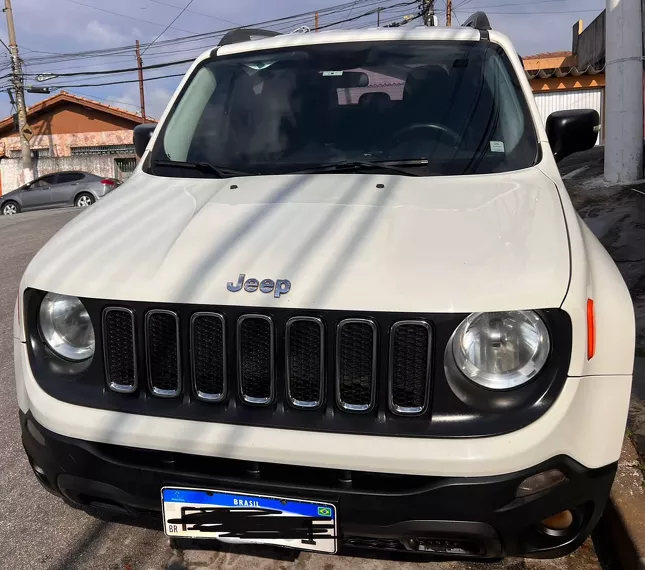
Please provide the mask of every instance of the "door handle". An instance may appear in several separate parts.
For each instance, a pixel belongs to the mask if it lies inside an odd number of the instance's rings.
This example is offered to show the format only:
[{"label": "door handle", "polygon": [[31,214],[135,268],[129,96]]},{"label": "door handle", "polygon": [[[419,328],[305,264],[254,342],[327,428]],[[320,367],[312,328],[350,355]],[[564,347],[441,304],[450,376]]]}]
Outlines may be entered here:
[{"label": "door handle", "polygon": [[75,182],[76,183],[71,183],[71,185],[76,186],[79,184]]}]

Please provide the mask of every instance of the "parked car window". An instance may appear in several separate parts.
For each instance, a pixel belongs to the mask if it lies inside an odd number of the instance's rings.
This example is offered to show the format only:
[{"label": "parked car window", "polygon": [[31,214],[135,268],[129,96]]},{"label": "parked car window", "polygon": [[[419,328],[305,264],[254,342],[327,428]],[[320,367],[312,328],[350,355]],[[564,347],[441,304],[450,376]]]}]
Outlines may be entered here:
[{"label": "parked car window", "polygon": [[55,178],[55,174],[50,176],[46,176],[35,181],[28,188],[41,188],[48,187],[54,184]]},{"label": "parked car window", "polygon": [[59,174],[57,184],[63,184],[75,182],[82,180],[85,176],[81,173],[63,173]]}]

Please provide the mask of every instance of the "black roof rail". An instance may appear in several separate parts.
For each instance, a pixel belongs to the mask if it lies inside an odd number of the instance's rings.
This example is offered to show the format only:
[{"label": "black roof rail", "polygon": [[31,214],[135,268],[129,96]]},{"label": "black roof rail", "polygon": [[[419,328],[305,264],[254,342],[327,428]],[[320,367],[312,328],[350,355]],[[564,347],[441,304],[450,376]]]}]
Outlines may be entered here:
[{"label": "black roof rail", "polygon": [[228,32],[223,36],[218,45],[222,46],[259,39],[274,37],[282,34],[278,32],[267,30],[247,28],[238,28]]},{"label": "black roof rail", "polygon": [[463,27],[470,27],[480,31],[487,31],[492,30],[488,17],[483,11],[478,11],[472,15],[464,22]]}]

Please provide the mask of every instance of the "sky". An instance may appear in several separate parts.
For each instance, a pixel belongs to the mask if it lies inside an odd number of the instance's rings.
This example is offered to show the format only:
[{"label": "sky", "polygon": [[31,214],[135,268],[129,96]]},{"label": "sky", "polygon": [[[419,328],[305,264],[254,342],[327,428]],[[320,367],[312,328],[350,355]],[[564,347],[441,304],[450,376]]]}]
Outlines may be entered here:
[{"label": "sky", "polygon": [[[349,0],[193,0],[185,12],[178,15],[190,0],[36,0],[12,0],[17,40],[25,66],[24,73],[73,72],[134,67],[136,63],[134,52],[44,65],[32,63],[35,58],[47,55],[39,52],[70,53],[132,45],[138,39],[143,43],[166,40],[279,18],[344,4]],[[453,0],[453,25],[464,21],[473,11],[484,10],[488,14],[492,27],[510,36],[520,55],[571,49],[572,29],[575,22],[581,19],[587,25],[604,9],[604,0]],[[66,90],[135,112],[139,112],[139,92],[137,83],[110,86],[70,88]],[[204,40],[173,48],[154,45],[143,55],[144,65],[195,57],[217,41]],[[145,87],[147,115],[158,118],[180,80],[178,77],[147,82]],[[136,73],[115,76],[75,77],[51,80],[50,84],[68,84],[97,83],[114,80],[136,79]],[[393,6],[402,0],[384,0],[378,5],[386,9],[380,14],[383,22],[400,18],[405,12],[414,13],[414,6]],[[358,1],[342,12],[321,20],[321,24],[359,15],[369,10]],[[376,24],[376,16],[372,15],[344,24],[345,29]],[[188,65],[145,72],[148,77],[184,72]],[[11,111],[8,95],[0,92],[0,118],[9,115]],[[435,5],[442,24],[445,20],[445,0],[436,0]],[[0,66],[6,67],[9,59],[5,49],[0,44]],[[6,21],[0,21],[0,39],[8,43]],[[29,94],[26,99],[29,106],[48,96]],[[179,15],[169,30],[163,30]],[[307,24],[313,28],[313,18]],[[26,84],[36,84],[31,78]]]}]

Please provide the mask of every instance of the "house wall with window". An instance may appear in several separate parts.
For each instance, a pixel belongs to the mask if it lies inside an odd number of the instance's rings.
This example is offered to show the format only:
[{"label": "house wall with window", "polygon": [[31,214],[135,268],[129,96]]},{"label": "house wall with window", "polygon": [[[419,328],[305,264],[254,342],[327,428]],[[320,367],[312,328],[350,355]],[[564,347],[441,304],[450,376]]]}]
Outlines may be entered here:
[{"label": "house wall with window", "polygon": [[[143,121],[140,116],[122,109],[64,92],[44,100],[28,109],[28,122],[34,134],[30,144],[35,177],[63,170],[80,170],[101,176],[125,179],[132,171],[136,162],[132,136],[132,129]],[[0,121],[0,193],[6,193],[28,181],[23,180],[22,157],[19,138],[13,116]]]},{"label": "house wall with window", "polygon": [[585,29],[582,21],[577,21],[573,27],[572,51],[550,52],[524,57],[523,64],[542,118],[545,123],[549,115],[556,111],[579,109],[594,109],[600,114],[601,130],[596,144],[604,144],[605,104],[605,76],[604,43],[601,47],[598,43],[599,30],[604,30],[604,14],[601,15]]}]

